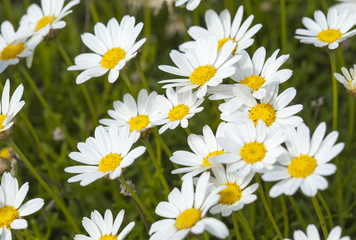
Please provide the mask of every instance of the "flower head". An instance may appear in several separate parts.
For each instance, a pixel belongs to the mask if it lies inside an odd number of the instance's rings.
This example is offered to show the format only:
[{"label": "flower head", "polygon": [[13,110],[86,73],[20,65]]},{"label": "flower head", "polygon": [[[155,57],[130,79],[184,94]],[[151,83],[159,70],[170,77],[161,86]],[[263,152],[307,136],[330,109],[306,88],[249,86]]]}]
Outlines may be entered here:
[{"label": "flower head", "polygon": [[350,71],[346,71],[348,70],[344,67],[341,68],[343,75],[342,75],[338,73],[334,73],[335,78],[341,83],[342,83],[349,92],[351,95],[356,96],[356,65],[354,65],[354,68],[351,68]]}]

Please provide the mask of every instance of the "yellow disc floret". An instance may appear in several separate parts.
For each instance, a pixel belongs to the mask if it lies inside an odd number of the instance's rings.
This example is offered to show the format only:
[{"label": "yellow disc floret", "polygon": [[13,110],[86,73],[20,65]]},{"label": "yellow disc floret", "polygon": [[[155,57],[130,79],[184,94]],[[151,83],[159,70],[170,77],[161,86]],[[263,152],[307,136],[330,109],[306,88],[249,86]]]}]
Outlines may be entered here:
[{"label": "yellow disc floret", "polygon": [[271,104],[270,104],[263,103],[255,105],[253,108],[252,107],[249,113],[249,117],[254,123],[256,127],[258,120],[262,119],[265,122],[266,126],[270,126],[275,121],[276,117],[276,112],[272,106]]},{"label": "yellow disc floret", "polygon": [[342,33],[337,29],[326,29],[328,30],[324,30],[318,33],[318,36],[317,36],[320,41],[331,43],[336,41],[337,40],[341,37],[342,37]]},{"label": "yellow disc floret", "polygon": [[106,234],[104,235],[100,238],[98,239],[101,240],[117,240],[117,236],[110,234]]},{"label": "yellow disc floret", "polygon": [[[228,37],[229,38],[224,38],[220,40],[219,39],[218,46],[218,51],[220,51],[220,50],[224,44],[230,40],[234,42],[234,43],[236,42],[235,39]],[[232,52],[233,56],[235,53],[237,48],[237,44],[236,46]]]},{"label": "yellow disc floret", "polygon": [[168,117],[170,121],[175,121],[182,120],[189,112],[189,107],[187,105],[179,104],[178,105],[173,107],[168,114]]},{"label": "yellow disc floret", "polygon": [[11,147],[5,147],[1,149],[0,150],[0,157],[2,158],[9,159],[10,157],[10,152],[14,151],[13,150]]},{"label": "yellow disc floret", "polygon": [[265,156],[266,152],[266,148],[262,143],[256,142],[251,142],[246,144],[241,148],[240,153],[242,160],[249,164],[252,164],[263,160]]},{"label": "yellow disc floret", "polygon": [[295,157],[291,162],[288,168],[288,171],[291,176],[297,178],[305,178],[313,173],[317,165],[317,164],[316,160],[312,157],[308,155],[300,155],[302,156]]},{"label": "yellow disc floret", "polygon": [[207,167],[212,165],[213,164],[209,162],[209,158],[213,156],[216,156],[221,155],[225,153],[223,150],[218,150],[213,152],[212,152],[207,155],[203,160],[203,167]]},{"label": "yellow disc floret", "polygon": [[176,220],[175,226],[178,230],[187,229],[192,227],[200,220],[201,212],[199,209],[191,208],[189,209],[187,209],[181,213],[179,215]]},{"label": "yellow disc floret", "polygon": [[19,216],[19,212],[12,206],[8,206],[6,205],[1,208],[0,209],[0,228],[4,228],[5,227],[9,229],[10,228],[10,224]]},{"label": "yellow disc floret", "polygon": [[135,117],[132,117],[128,122],[130,126],[130,132],[135,131],[133,130],[137,130],[139,131],[146,128],[149,124],[150,123],[149,118],[147,115],[139,115]]},{"label": "yellow disc floret", "polygon": [[193,84],[202,86],[212,78],[215,76],[216,72],[217,72],[215,67],[210,65],[205,65],[207,66],[200,66],[194,70],[190,76],[190,80]]},{"label": "yellow disc floret", "polygon": [[242,195],[242,191],[238,185],[237,183],[225,183],[224,185],[228,186],[220,192],[219,191],[220,197],[219,203],[224,204],[231,205],[240,200]]},{"label": "yellow disc floret", "polygon": [[265,83],[265,79],[263,77],[256,75],[252,75],[249,77],[247,77],[241,81],[240,82],[240,83],[245,85],[249,87],[254,91],[255,91],[259,90],[261,86]]},{"label": "yellow disc floret", "polygon": [[37,31],[41,29],[49,24],[52,25],[54,21],[56,18],[52,16],[46,16],[42,18],[41,18],[37,23],[35,27],[35,31]]},{"label": "yellow disc floret", "polygon": [[102,158],[98,166],[100,171],[104,172],[105,173],[109,171],[114,171],[120,164],[122,160],[121,156],[119,154],[115,153],[111,153]]},{"label": "yellow disc floret", "polygon": [[15,45],[11,44],[5,47],[1,52],[0,59],[4,61],[11,60],[11,59],[15,59],[17,56],[18,55],[23,52],[24,48],[24,44],[21,42],[19,42],[19,43]]},{"label": "yellow disc floret", "polygon": [[124,50],[122,48],[118,47],[119,48],[113,48],[107,51],[103,56],[101,62],[102,67],[108,69],[113,69],[121,60],[125,59],[126,54]]},{"label": "yellow disc floret", "polygon": [[4,128],[3,123],[4,121],[7,117],[7,115],[0,114],[0,130]]}]

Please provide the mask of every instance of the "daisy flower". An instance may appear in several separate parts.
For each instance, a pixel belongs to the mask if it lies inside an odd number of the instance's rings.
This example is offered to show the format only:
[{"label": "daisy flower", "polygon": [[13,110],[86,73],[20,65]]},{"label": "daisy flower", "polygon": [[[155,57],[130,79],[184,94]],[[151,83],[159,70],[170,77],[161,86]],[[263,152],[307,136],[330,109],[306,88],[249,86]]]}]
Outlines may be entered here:
[{"label": "daisy flower", "polygon": [[266,95],[259,100],[256,100],[252,94],[249,87],[242,85],[238,88],[234,88],[234,93],[240,103],[236,105],[236,101],[229,101],[220,105],[219,108],[222,112],[221,117],[222,120],[233,123],[244,122],[252,120],[256,126],[260,119],[264,121],[267,127],[273,127],[287,125],[295,127],[300,123],[303,122],[303,118],[294,115],[302,110],[303,106],[301,104],[289,105],[296,95],[296,88],[289,88],[280,94],[278,95],[279,87],[277,83],[271,83],[266,86]]},{"label": "daisy flower", "polygon": [[196,48],[185,53],[181,53],[175,50],[171,51],[170,56],[172,60],[178,67],[174,67],[166,65],[160,65],[159,69],[168,73],[180,76],[180,78],[160,81],[159,83],[170,83],[163,86],[163,88],[174,87],[181,86],[180,92],[187,91],[193,89],[197,89],[197,94],[198,98],[202,98],[206,95],[208,87],[216,86],[222,82],[222,80],[229,77],[235,73],[235,67],[232,65],[237,62],[242,56],[231,56],[231,54],[236,45],[236,44],[229,40],[218,52],[218,41],[214,36],[207,39],[203,38],[198,38]]},{"label": "daisy flower", "polygon": [[[198,26],[193,26],[188,29],[188,34],[195,40],[201,37],[207,38],[211,36],[216,36],[218,40],[218,50],[228,41],[232,41],[237,44],[233,51],[234,54],[238,54],[240,51],[249,47],[253,44],[254,40],[252,37],[259,31],[262,26],[261,24],[258,24],[249,29],[254,17],[253,15],[249,16],[244,22],[242,22],[243,14],[243,6],[241,5],[238,9],[234,18],[232,22],[230,12],[226,9],[222,11],[219,16],[214,10],[209,10],[205,12],[205,21],[208,29]],[[189,49],[194,49],[196,45],[196,41],[190,41],[181,45],[179,48],[182,51],[186,51]]]},{"label": "daisy flower", "polygon": [[[187,138],[189,146],[193,152],[183,151],[178,151],[174,152],[170,159],[173,162],[180,165],[186,166],[186,167],[173,170],[171,174],[190,173],[193,177],[203,172],[209,170],[216,156],[221,155],[225,153],[223,149],[219,145],[217,142],[217,138],[222,137],[223,132],[222,131],[224,123],[220,123],[216,132],[216,137],[210,127],[206,124],[203,128],[203,136],[199,135],[191,134]],[[185,174],[183,177],[187,175]]]},{"label": "daisy flower", "polygon": [[356,34],[356,30],[348,31],[356,24],[356,16],[349,14],[348,10],[346,9],[340,12],[333,8],[328,10],[327,18],[322,11],[318,10],[314,12],[315,21],[309,18],[305,17],[301,20],[307,29],[296,29],[296,38],[300,40],[302,43],[313,44],[317,47],[325,47],[331,50],[338,48],[339,44],[346,39],[355,35]]},{"label": "daisy flower", "polygon": [[279,158],[278,161],[281,165],[273,167],[274,169],[264,174],[261,178],[265,181],[280,181],[272,187],[269,193],[271,197],[277,197],[283,193],[286,195],[292,195],[300,188],[305,195],[311,197],[316,195],[318,190],[324,190],[328,187],[328,183],[324,176],[328,176],[336,172],[336,165],[328,163],[344,149],[344,143],[335,144],[338,137],[338,131],[333,131],[324,138],[326,127],[326,123],[321,123],[316,129],[312,137],[310,137],[310,129],[304,124],[300,124],[297,129],[291,128],[286,129],[286,144],[288,151]]},{"label": "daisy flower", "polygon": [[24,204],[22,204],[26,196],[29,189],[28,181],[19,188],[18,182],[16,178],[12,177],[10,173],[4,173],[1,178],[0,193],[0,235],[1,239],[8,240],[12,240],[11,232],[10,230],[24,229],[27,228],[28,224],[26,220],[22,218],[31,214],[41,209],[44,204],[44,200],[40,198],[36,198],[28,201]]},{"label": "daisy flower", "polygon": [[121,210],[117,216],[114,221],[112,211],[108,209],[105,212],[104,218],[96,209],[91,214],[91,219],[84,217],[82,221],[82,225],[89,234],[90,237],[81,234],[77,234],[73,240],[121,240],[125,238],[130,232],[133,228],[135,226],[135,222],[130,222],[118,235],[118,231],[123,221],[125,211]]},{"label": "daisy flower", "polygon": [[101,119],[99,122],[104,125],[108,126],[112,125],[116,125],[120,128],[127,124],[131,125],[130,126],[130,132],[135,131],[139,132],[143,132],[155,126],[152,122],[154,115],[156,111],[156,101],[157,93],[153,92],[148,95],[147,91],[145,89],[141,89],[138,95],[137,104],[133,96],[129,94],[125,94],[123,98],[123,102],[119,101],[114,101],[113,105],[115,110],[109,110],[108,115],[113,119]]},{"label": "daisy flower", "polygon": [[[307,226],[307,230],[306,234],[300,230],[295,231],[293,235],[294,239],[295,240],[320,240],[320,236],[318,231],[315,225],[311,224],[310,224]],[[347,236],[343,237],[341,237],[341,234],[342,230],[340,226],[337,226],[333,228],[329,234],[326,240],[351,240],[351,238]],[[285,239],[288,240],[290,239]]]},{"label": "daisy flower", "polygon": [[[265,60],[266,56],[266,51],[264,47],[260,47],[253,55],[252,60],[246,51],[241,51],[240,55],[243,56],[241,60],[235,64],[236,69],[236,73],[230,77],[237,83],[242,84],[247,86],[252,90],[252,94],[255,98],[260,99],[266,95],[266,86],[272,82],[276,82],[280,84],[286,81],[290,78],[292,74],[292,70],[286,69],[278,70],[288,59],[290,55],[283,55],[277,58],[278,52],[279,54],[279,49],[274,52],[271,57]],[[210,89],[209,93],[213,93],[214,94],[208,98],[214,100],[221,99],[225,99],[234,97],[233,91],[231,85],[225,84],[221,84],[216,87]]]},{"label": "daisy flower", "polygon": [[251,172],[256,173],[261,173],[267,170],[273,169],[273,165],[277,160],[277,158],[285,151],[281,145],[284,141],[283,129],[279,128],[275,128],[273,131],[266,127],[265,123],[261,120],[255,125],[251,120],[247,122],[234,125],[229,124],[225,129],[224,137],[218,139],[220,146],[224,149],[226,153],[217,157],[215,161],[222,163],[229,164],[227,167],[228,172],[233,172],[237,170],[236,177],[243,177],[248,176]]},{"label": "daisy flower", "polygon": [[163,125],[159,130],[159,134],[161,134],[168,129],[175,129],[179,124],[183,128],[188,128],[188,119],[192,118],[195,114],[202,111],[204,107],[199,107],[205,99],[197,99],[197,93],[192,93],[191,89],[190,91],[180,92],[178,87],[176,92],[173,88],[168,88],[166,91],[167,98],[158,94],[156,102],[157,108],[157,112],[155,116],[156,121],[152,124],[157,125]]},{"label": "daisy flower", "polygon": [[94,137],[89,137],[85,143],[81,142],[77,146],[80,152],[70,152],[69,157],[76,161],[88,165],[74,166],[65,168],[65,171],[69,173],[76,173],[80,174],[67,179],[69,183],[80,181],[80,186],[85,186],[102,177],[107,176],[111,179],[118,178],[122,173],[123,169],[131,165],[137,158],[143,154],[146,148],[142,146],[137,147],[130,151],[131,148],[137,139],[134,134],[130,134],[130,126],[126,125],[120,130],[116,125],[111,125],[106,132],[104,127],[100,126],[95,129]]},{"label": "daisy flower", "polygon": [[135,26],[135,17],[126,15],[122,19],[120,23],[114,18],[110,19],[106,27],[103,23],[95,23],[94,30],[95,35],[88,33],[81,35],[82,40],[87,47],[95,53],[86,53],[78,55],[75,59],[75,65],[68,68],[68,70],[85,70],[76,78],[76,83],[80,84],[88,80],[93,77],[98,77],[103,75],[109,71],[108,80],[111,83],[115,82],[119,76],[120,70],[121,72],[126,65],[126,63],[137,55],[137,51],[147,39],[142,39],[136,43],[135,42],[143,27],[142,21]]},{"label": "daisy flower", "polygon": [[344,75],[342,75],[338,73],[334,73],[335,78],[341,83],[343,84],[348,91],[348,92],[354,96],[356,96],[356,66],[355,64],[353,69],[352,67],[348,73],[347,69],[344,67],[342,67],[341,70],[343,74]]},{"label": "daisy flower", "polygon": [[8,78],[5,83],[1,97],[0,104],[0,135],[2,134],[6,134],[6,131],[10,129],[13,126],[14,122],[13,120],[17,113],[21,110],[25,103],[21,98],[22,97],[24,88],[22,84],[19,85],[16,89],[10,99],[10,82]]},{"label": "daisy flower", "polygon": [[29,41],[29,45],[34,48],[46,37],[50,35],[50,33],[56,30],[60,30],[66,26],[66,22],[61,20],[66,16],[72,12],[71,8],[76,5],[81,1],[77,0],[71,0],[68,4],[64,6],[64,0],[41,0],[41,7],[36,4],[32,4],[28,7],[27,12],[20,20],[20,29],[23,31],[31,31],[32,36]]},{"label": "daisy flower", "polygon": [[[186,6],[187,10],[192,11],[196,8],[197,8],[201,1],[202,0],[176,0],[175,6],[177,7],[182,5],[186,3],[187,3]],[[168,1],[173,1],[171,0],[165,0]]]},{"label": "daisy flower", "polygon": [[155,211],[157,215],[167,218],[168,219],[160,220],[152,224],[149,234],[151,235],[150,240],[171,239],[180,240],[185,238],[190,233],[197,235],[202,234],[205,230],[216,237],[225,239],[229,234],[229,230],[222,221],[209,217],[205,217],[206,214],[212,206],[219,202],[220,195],[218,193],[226,187],[226,186],[219,187],[212,191],[210,191],[212,184],[209,184],[210,172],[205,172],[200,176],[194,189],[193,180],[191,175],[187,175],[183,181],[181,191],[175,187],[168,196],[168,202],[164,201],[159,203]]},{"label": "daisy flower", "polygon": [[[21,37],[16,33],[12,24],[8,21],[4,21],[1,25],[0,42],[0,74],[9,66],[18,64],[22,58],[29,58],[33,53],[33,49],[29,47],[26,41],[26,37]],[[31,64],[28,64],[29,68]]]},{"label": "daisy flower", "polygon": [[226,171],[222,164],[214,163],[212,167],[212,171],[215,178],[211,178],[211,180],[214,184],[215,187],[226,186],[226,188],[219,192],[220,198],[219,203],[211,208],[209,212],[213,214],[221,213],[225,217],[231,215],[233,211],[237,211],[243,208],[245,204],[253,203],[257,198],[255,194],[252,193],[258,189],[258,183],[255,183],[247,187],[254,175],[253,173],[248,174],[247,176],[242,178],[238,177],[236,173],[230,173]]}]

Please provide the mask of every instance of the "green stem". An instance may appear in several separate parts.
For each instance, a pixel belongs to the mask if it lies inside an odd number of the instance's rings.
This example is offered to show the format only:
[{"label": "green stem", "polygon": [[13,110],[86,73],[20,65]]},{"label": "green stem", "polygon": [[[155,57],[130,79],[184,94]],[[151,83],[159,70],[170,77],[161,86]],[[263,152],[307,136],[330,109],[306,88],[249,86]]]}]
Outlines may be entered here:
[{"label": "green stem", "polygon": [[233,213],[233,214],[237,214],[238,219],[242,225],[246,232],[250,240],[255,240],[254,236],[250,227],[246,219],[246,218],[243,213],[242,210],[238,211],[237,213]]},{"label": "green stem", "polygon": [[74,143],[69,134],[57,117],[53,112],[47,103],[37,87],[29,73],[26,68],[24,68],[21,64],[19,67],[20,71],[28,82],[33,90],[37,96],[39,100],[57,126],[59,127],[64,134],[69,145],[72,149],[72,150],[76,150]]},{"label": "green stem", "polygon": [[285,54],[287,51],[287,39],[286,22],[285,4],[285,0],[280,0],[280,4],[281,18],[281,38],[282,52]]},{"label": "green stem", "polygon": [[284,195],[281,195],[280,198],[282,208],[284,223],[284,236],[287,237],[288,237],[289,233],[289,223],[288,214],[286,206],[285,199]]},{"label": "green stem", "polygon": [[129,191],[131,195],[135,200],[136,202],[140,207],[148,219],[151,223],[154,223],[154,220],[152,216],[141,200],[137,195],[127,183],[123,176],[122,175],[117,179],[119,180],[121,184],[123,184],[125,188]]},{"label": "green stem", "polygon": [[90,5],[91,16],[92,16],[94,22],[100,22],[100,20],[99,15],[97,11],[93,0],[91,0]]},{"label": "green stem", "polygon": [[189,128],[188,126],[187,128],[183,128],[187,135],[189,136],[191,133],[190,129]]},{"label": "green stem", "polygon": [[332,81],[333,91],[333,130],[337,130],[338,122],[338,94],[337,81],[335,77],[334,78],[334,74],[336,71],[336,64],[335,53],[334,51],[332,52],[328,52],[330,60],[331,68]]},{"label": "green stem", "polygon": [[305,221],[303,215],[302,215],[298,205],[294,199],[293,196],[289,196],[289,199],[297,216],[297,217],[303,228],[304,229],[306,229],[307,226]]},{"label": "green stem", "polygon": [[321,4],[324,12],[327,12],[328,10],[328,6],[326,0],[321,0]]},{"label": "green stem", "polygon": [[317,196],[322,204],[324,209],[326,210],[324,211],[326,211],[329,223],[330,228],[331,230],[334,226],[331,213],[329,208],[326,202],[320,192],[318,192]]},{"label": "green stem", "polygon": [[323,216],[320,206],[316,197],[313,197],[311,198],[315,209],[320,222],[325,239],[327,239],[328,235],[328,232],[324,217]]},{"label": "green stem", "polygon": [[12,138],[10,138],[9,141],[10,146],[11,146],[20,157],[22,161],[23,161],[30,171],[40,184],[53,199],[57,204],[62,211],[65,216],[70,224],[77,233],[81,232],[76,222],[73,218],[71,213],[68,210],[65,205],[57,196],[53,191],[52,189],[47,183],[40,175],[35,169],[31,163],[16,144]]},{"label": "green stem", "polygon": [[233,212],[232,215],[233,224],[236,238],[237,240],[241,240],[241,237],[238,225],[237,218],[237,213],[235,212]]},{"label": "green stem", "polygon": [[136,62],[136,65],[139,71],[144,88],[147,90],[148,94],[150,91],[147,81],[147,79],[143,69],[140,63],[138,62]]},{"label": "green stem", "polygon": [[152,130],[154,131],[153,132],[156,138],[158,138],[161,145],[163,149],[166,153],[168,157],[172,156],[172,153],[164,140],[163,140],[161,136],[158,132],[157,128],[156,128]]},{"label": "green stem", "polygon": [[131,96],[132,94],[135,98],[137,94],[129,78],[125,72],[122,72],[121,75],[123,79],[131,94]]},{"label": "green stem", "polygon": [[349,111],[349,123],[348,132],[347,145],[350,145],[352,142],[354,130],[355,122],[355,107],[354,96],[353,98],[350,94],[348,97],[349,101],[349,106],[350,104]]},{"label": "green stem", "polygon": [[258,191],[262,201],[264,207],[268,217],[273,226],[273,227],[277,234],[279,239],[282,240],[284,239],[282,234],[276,222],[270,209],[266,200],[264,192],[262,186],[261,181],[258,175],[256,173],[255,177],[256,181],[259,185]]},{"label": "green stem", "polygon": [[3,3],[5,8],[6,18],[11,22],[13,22],[13,17],[12,13],[13,13],[12,9],[11,2],[10,0],[3,0]]}]

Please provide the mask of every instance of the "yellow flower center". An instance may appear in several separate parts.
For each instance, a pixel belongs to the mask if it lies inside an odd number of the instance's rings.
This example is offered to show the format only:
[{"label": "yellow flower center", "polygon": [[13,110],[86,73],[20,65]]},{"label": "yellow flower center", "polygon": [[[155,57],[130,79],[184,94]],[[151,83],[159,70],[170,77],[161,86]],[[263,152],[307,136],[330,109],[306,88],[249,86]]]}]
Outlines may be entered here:
[{"label": "yellow flower center", "polygon": [[200,219],[201,212],[199,209],[191,208],[189,209],[187,209],[181,213],[179,215],[176,220],[176,221],[175,225],[178,230],[187,229],[193,227]]},{"label": "yellow flower center", "polygon": [[205,66],[200,66],[194,70],[190,76],[190,80],[193,84],[202,86],[212,78],[215,76],[216,72],[217,72],[215,67],[213,66],[207,65]]},{"label": "yellow flower center", "polygon": [[100,238],[98,239],[101,240],[117,240],[117,236],[110,234],[106,235],[108,234],[104,235]]},{"label": "yellow flower center", "polygon": [[1,215],[0,222],[0,228],[4,228],[5,227],[9,229],[10,228],[10,224],[19,216],[19,213],[14,207],[10,206],[6,206],[6,205],[1,208],[0,209],[0,217]]},{"label": "yellow flower center", "polygon": [[[231,40],[235,43],[236,43],[235,39],[231,38],[224,38],[220,40],[219,39],[218,46],[218,50],[219,52],[222,47],[227,41]],[[232,55],[234,55],[236,51],[237,47],[237,43],[236,46],[232,52]]]},{"label": "yellow flower center", "polygon": [[113,69],[119,62],[125,58],[126,54],[124,50],[122,48],[118,47],[119,48],[113,48],[107,51],[103,56],[101,62],[102,67],[108,69]]},{"label": "yellow flower center", "polygon": [[35,27],[35,31],[37,32],[38,31],[49,24],[52,25],[52,24],[56,18],[52,16],[46,16],[42,18],[37,22],[37,23]]},{"label": "yellow flower center", "polygon": [[351,90],[356,90],[356,83],[354,87],[352,87],[352,83],[356,81],[356,80],[352,80],[354,81],[349,81],[348,84]]},{"label": "yellow flower center", "polygon": [[0,114],[0,130],[4,128],[6,126],[3,126],[3,124],[4,120],[7,118],[7,115]]},{"label": "yellow flower center", "polygon": [[122,160],[121,156],[119,154],[115,153],[111,153],[102,158],[98,166],[100,171],[104,172],[105,173],[109,171],[114,171],[120,164]]},{"label": "yellow flower center", "polygon": [[10,157],[10,152],[14,150],[10,147],[4,147],[6,148],[2,148],[0,151],[0,157],[2,158],[9,159]]},{"label": "yellow flower center", "polygon": [[223,150],[218,150],[213,152],[212,152],[207,155],[203,160],[203,167],[207,167],[213,165],[209,162],[209,158],[213,156],[221,155],[225,153]]},{"label": "yellow flower center", "polygon": [[135,117],[132,117],[128,122],[130,126],[130,132],[135,131],[133,130],[137,130],[139,131],[147,127],[150,122],[149,119],[150,118],[146,115],[139,115]]},{"label": "yellow flower center", "polygon": [[256,142],[251,142],[246,144],[241,148],[240,153],[242,160],[249,164],[252,164],[257,162],[262,161],[265,156],[266,152],[266,148],[265,147],[262,143]]},{"label": "yellow flower center", "polygon": [[299,178],[304,178],[312,174],[314,171],[317,165],[317,164],[316,160],[312,157],[307,155],[302,155],[298,157],[295,157],[291,162],[288,168],[288,171],[292,177]]},{"label": "yellow flower center", "polygon": [[242,195],[242,191],[238,185],[237,183],[225,183],[224,185],[228,186],[220,192],[219,191],[220,197],[219,203],[231,205],[240,200]]},{"label": "yellow flower center", "polygon": [[168,114],[168,117],[170,121],[174,121],[181,120],[189,113],[189,107],[186,105],[180,104],[178,105],[173,107]]},{"label": "yellow flower center", "polygon": [[264,103],[263,103],[255,105],[253,108],[251,108],[249,115],[249,117],[254,123],[256,127],[258,120],[262,119],[265,122],[266,126],[270,126],[275,120],[276,116],[276,112],[272,106],[272,105]]},{"label": "yellow flower center", "polygon": [[317,36],[320,41],[331,43],[339,39],[342,35],[342,33],[337,29],[326,29],[328,30],[324,30],[318,33],[318,36]]},{"label": "yellow flower center", "polygon": [[19,42],[19,43],[15,45],[11,44],[5,47],[1,52],[1,54],[0,59],[4,61],[11,60],[11,59],[15,59],[24,49],[24,44],[21,42]]},{"label": "yellow flower center", "polygon": [[263,77],[256,75],[252,75],[249,77],[247,77],[240,82],[240,83],[245,85],[249,87],[254,91],[255,91],[259,90],[261,86],[265,83],[265,79]]}]

